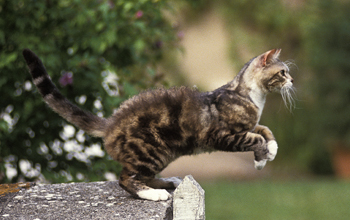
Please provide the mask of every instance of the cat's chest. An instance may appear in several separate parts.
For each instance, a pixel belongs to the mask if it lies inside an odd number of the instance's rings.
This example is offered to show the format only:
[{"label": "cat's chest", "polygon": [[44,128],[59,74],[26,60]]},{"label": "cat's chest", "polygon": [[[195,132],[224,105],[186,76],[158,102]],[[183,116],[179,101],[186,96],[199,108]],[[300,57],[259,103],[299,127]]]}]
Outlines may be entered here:
[{"label": "cat's chest", "polygon": [[258,117],[258,121],[259,121],[263,111],[266,99],[266,95],[259,90],[260,89],[255,88],[249,92],[249,96],[252,101],[256,106],[258,111],[257,110]]},{"label": "cat's chest", "polygon": [[249,96],[251,100],[257,108],[258,112],[257,110],[258,118],[258,122],[259,122],[261,115],[265,105],[266,98],[266,94],[262,92],[260,88],[255,84],[252,84],[252,88],[249,92]]}]

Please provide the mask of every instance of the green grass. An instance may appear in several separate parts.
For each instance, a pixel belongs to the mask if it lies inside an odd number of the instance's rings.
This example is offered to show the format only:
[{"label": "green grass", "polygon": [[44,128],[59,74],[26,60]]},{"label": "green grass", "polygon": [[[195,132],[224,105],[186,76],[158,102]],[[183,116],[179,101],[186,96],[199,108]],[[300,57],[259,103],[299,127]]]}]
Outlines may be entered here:
[{"label": "green grass", "polygon": [[252,219],[265,220],[315,220],[335,220],[350,219],[350,182],[325,180],[313,181],[291,181],[287,182],[275,181],[267,182],[269,181],[231,182],[227,181],[217,182],[202,182],[200,183],[205,191],[206,219],[211,220],[223,220],[227,219],[232,220],[248,220]]}]

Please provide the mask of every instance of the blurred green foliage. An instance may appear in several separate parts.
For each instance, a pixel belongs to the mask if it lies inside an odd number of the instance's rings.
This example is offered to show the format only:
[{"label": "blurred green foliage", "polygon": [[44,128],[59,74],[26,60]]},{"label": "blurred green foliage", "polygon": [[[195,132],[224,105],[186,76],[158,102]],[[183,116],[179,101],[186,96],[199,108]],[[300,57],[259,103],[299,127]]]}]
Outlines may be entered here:
[{"label": "blurred green foliage", "polygon": [[[118,173],[121,167],[104,153],[97,155],[90,153],[92,149],[101,149],[100,140],[86,136],[82,131],[76,130],[68,135],[63,131],[67,123],[47,107],[35,89],[21,53],[24,48],[30,48],[41,58],[49,74],[64,95],[81,107],[97,114],[109,116],[122,101],[142,90],[165,84],[161,73],[157,72],[157,64],[165,52],[178,47],[176,29],[164,17],[163,12],[175,10],[166,0],[73,0],[51,1],[16,0],[0,0],[0,91],[1,95],[0,104],[0,182],[15,182],[21,180],[32,180],[41,176],[52,182],[103,180],[106,172]],[[57,83],[71,73],[74,81],[68,85]],[[5,173],[10,170],[15,172],[10,179]]]}]

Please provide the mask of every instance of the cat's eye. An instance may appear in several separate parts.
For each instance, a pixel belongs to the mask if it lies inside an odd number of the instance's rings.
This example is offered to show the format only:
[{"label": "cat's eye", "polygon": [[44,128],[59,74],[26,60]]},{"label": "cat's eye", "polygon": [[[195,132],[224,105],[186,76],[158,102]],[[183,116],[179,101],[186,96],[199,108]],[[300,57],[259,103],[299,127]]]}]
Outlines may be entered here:
[{"label": "cat's eye", "polygon": [[285,70],[281,70],[280,73],[282,76],[285,76]]}]

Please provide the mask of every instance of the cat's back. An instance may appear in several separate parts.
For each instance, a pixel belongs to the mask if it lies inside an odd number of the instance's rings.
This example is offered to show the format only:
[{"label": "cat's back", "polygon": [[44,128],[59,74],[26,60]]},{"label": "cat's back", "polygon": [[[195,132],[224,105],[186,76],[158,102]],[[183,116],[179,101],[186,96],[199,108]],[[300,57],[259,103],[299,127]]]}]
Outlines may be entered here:
[{"label": "cat's back", "polygon": [[190,122],[196,119],[201,108],[200,95],[199,91],[183,86],[181,87],[173,87],[169,89],[159,88],[145,91],[123,102],[110,119],[114,122],[112,124],[113,129],[132,126],[142,128],[150,127],[151,125],[166,126],[164,125],[174,124],[175,121],[182,124],[186,121]]}]

